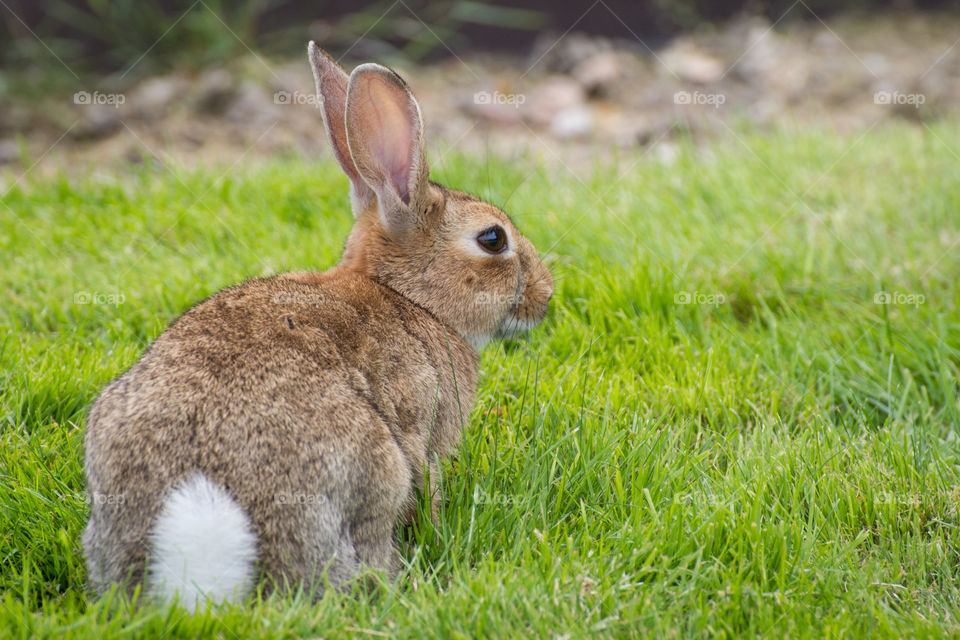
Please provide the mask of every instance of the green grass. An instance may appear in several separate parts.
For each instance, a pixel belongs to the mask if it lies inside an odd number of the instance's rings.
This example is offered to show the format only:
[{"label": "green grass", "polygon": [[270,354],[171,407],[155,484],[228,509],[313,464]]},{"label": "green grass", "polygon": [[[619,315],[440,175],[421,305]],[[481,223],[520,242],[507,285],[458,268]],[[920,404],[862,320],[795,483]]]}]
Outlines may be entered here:
[{"label": "green grass", "polygon": [[[960,140],[960,124],[945,123],[930,128],[890,124],[859,139],[812,131],[746,135],[701,154],[685,147],[669,167],[641,155],[578,177],[532,159],[479,161],[447,154],[434,168],[434,178],[501,202],[544,254],[558,284],[549,319],[525,342],[492,346],[483,354],[481,388],[459,455],[442,465],[445,497],[440,524],[403,532],[404,573],[398,581],[363,593],[328,594],[316,605],[294,594],[196,614],[88,597],[79,539],[86,515],[81,457],[84,411],[101,387],[131,364],[172,319],[198,299],[246,277],[293,269],[326,268],[335,262],[350,224],[344,179],[331,165],[291,159],[222,171],[148,170],[29,180],[7,192],[0,207],[0,579],[0,635],[18,637],[198,636],[347,637],[365,633],[398,637],[580,637],[596,631],[619,635],[812,637],[960,635],[958,384],[960,380],[960,162],[945,142]],[[122,304],[81,304],[84,294],[122,297]],[[889,292],[892,304],[876,304],[878,292]]]}]

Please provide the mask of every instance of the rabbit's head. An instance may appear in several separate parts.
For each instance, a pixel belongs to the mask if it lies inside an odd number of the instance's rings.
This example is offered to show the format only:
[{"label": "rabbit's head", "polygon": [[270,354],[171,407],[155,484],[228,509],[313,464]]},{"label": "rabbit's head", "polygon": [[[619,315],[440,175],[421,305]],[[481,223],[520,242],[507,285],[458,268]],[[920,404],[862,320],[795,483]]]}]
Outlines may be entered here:
[{"label": "rabbit's head", "polygon": [[504,337],[532,328],[543,319],[553,292],[553,281],[532,244],[524,238],[503,211],[472,196],[430,181],[424,146],[422,118],[418,104],[404,81],[394,71],[376,64],[361,64],[348,75],[331,57],[311,42],[308,49],[327,132],[338,162],[350,180],[351,200],[356,222],[348,240],[339,269],[359,272],[390,288],[434,314],[478,348],[491,338]]}]

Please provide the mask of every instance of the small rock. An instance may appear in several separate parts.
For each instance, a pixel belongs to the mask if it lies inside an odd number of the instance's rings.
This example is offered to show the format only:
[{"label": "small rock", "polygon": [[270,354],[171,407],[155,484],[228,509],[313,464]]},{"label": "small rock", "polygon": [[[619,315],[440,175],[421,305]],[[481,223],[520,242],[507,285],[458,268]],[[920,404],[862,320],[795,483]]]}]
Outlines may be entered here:
[{"label": "small rock", "polygon": [[149,120],[157,120],[162,118],[167,110],[174,101],[182,99],[188,88],[188,82],[180,76],[171,75],[147,79],[132,91],[130,95],[130,108],[138,117]]},{"label": "small rock", "polygon": [[122,125],[117,108],[109,105],[86,105],[82,107],[83,111],[82,119],[71,131],[71,136],[78,140],[85,140],[105,138],[118,131]]},{"label": "small rock", "polygon": [[750,25],[745,36],[746,41],[744,45],[745,51],[735,63],[734,70],[739,77],[751,85],[758,86],[764,85],[771,73],[775,72],[782,56],[776,39],[776,35],[765,23]]},{"label": "small rock", "polygon": [[791,46],[765,23],[760,22],[749,26],[746,33],[745,51],[735,65],[735,73],[752,87],[768,96],[774,101],[785,103],[803,95],[809,80],[809,56],[795,46]]},{"label": "small rock", "polygon": [[582,61],[611,48],[610,43],[603,39],[580,32],[574,31],[563,35],[551,32],[544,33],[539,36],[533,46],[529,65],[530,69],[546,70],[555,73],[569,73]]},{"label": "small rock", "polygon": [[236,82],[232,74],[224,69],[215,69],[203,73],[197,81],[197,92],[194,105],[197,111],[210,115],[218,115],[225,112],[234,98],[236,91]]},{"label": "small rock", "polygon": [[139,149],[135,146],[132,145],[123,152],[123,159],[130,164],[139,165],[143,164],[144,158]]},{"label": "small rock", "polygon": [[813,49],[821,53],[831,54],[838,53],[842,53],[845,48],[843,40],[833,32],[825,28],[821,28],[813,38],[811,44]]},{"label": "small rock", "polygon": [[202,147],[207,141],[209,133],[208,128],[199,123],[191,122],[185,124],[180,132],[180,139],[190,147],[196,149]]},{"label": "small rock", "polygon": [[19,148],[15,141],[11,139],[0,140],[0,164],[5,164],[15,162],[19,156]]},{"label": "small rock", "polygon": [[675,75],[686,81],[698,84],[711,84],[719,81],[723,76],[725,72],[724,66],[720,60],[701,51],[692,43],[682,38],[678,38],[667,47],[659,56],[664,66]]},{"label": "small rock", "polygon": [[776,96],[770,95],[765,95],[754,100],[749,104],[748,109],[751,120],[761,125],[769,123],[782,114],[785,106],[782,100]]},{"label": "small rock", "polygon": [[871,72],[875,76],[880,77],[889,74],[891,66],[886,56],[882,54],[873,52],[864,55],[862,58],[864,64]]},{"label": "small rock", "polygon": [[534,124],[545,127],[551,126],[558,114],[566,110],[583,104],[586,97],[583,89],[580,84],[568,76],[552,76],[528,95],[523,105],[523,116]]},{"label": "small rock", "polygon": [[591,110],[584,104],[570,106],[556,114],[551,124],[551,132],[559,138],[567,139],[587,136],[592,130],[593,126],[593,119]]},{"label": "small rock", "polygon": [[[276,104],[273,95],[269,94],[263,87],[252,85],[244,85],[236,94],[226,113],[226,118],[230,121],[257,127],[275,122],[292,109],[312,109],[312,104]],[[281,106],[285,111],[280,111]]]},{"label": "small rock", "polygon": [[638,144],[645,145],[660,140],[670,128],[670,115],[658,116],[655,109],[648,113],[638,110],[625,110],[615,102],[599,101],[591,104],[593,117],[592,132],[597,138],[607,140],[619,147],[628,148]]},{"label": "small rock", "polygon": [[34,119],[38,114],[38,110],[28,103],[4,101],[0,105],[0,131],[9,132],[17,132],[19,131],[30,132]]},{"label": "small rock", "polygon": [[602,51],[579,62],[572,70],[572,75],[583,87],[589,94],[609,93],[614,86],[624,75],[620,55],[612,51]]}]

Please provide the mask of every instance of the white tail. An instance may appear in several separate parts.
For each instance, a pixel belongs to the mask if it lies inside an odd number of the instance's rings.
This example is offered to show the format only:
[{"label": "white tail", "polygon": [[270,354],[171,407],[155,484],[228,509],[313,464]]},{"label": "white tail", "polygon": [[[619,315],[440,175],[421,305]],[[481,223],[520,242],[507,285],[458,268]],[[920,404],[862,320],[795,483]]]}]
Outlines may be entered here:
[{"label": "white tail", "polygon": [[207,602],[238,601],[247,595],[253,583],[257,541],[249,517],[232,497],[201,473],[175,488],[167,497],[155,526],[149,569],[149,588],[152,593],[168,602],[178,598],[180,604],[192,612]]}]

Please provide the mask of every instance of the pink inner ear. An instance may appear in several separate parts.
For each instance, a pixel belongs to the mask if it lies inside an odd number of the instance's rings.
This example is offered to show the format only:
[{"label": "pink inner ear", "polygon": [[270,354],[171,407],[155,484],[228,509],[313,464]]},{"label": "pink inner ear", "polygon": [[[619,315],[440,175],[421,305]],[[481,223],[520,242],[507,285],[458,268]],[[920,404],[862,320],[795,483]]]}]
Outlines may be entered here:
[{"label": "pink inner ear", "polygon": [[364,123],[365,130],[370,132],[370,150],[375,164],[393,184],[404,203],[409,204],[409,178],[413,161],[414,132],[409,113],[409,98],[404,90],[381,78],[371,78],[367,85],[367,96],[370,121]]}]

